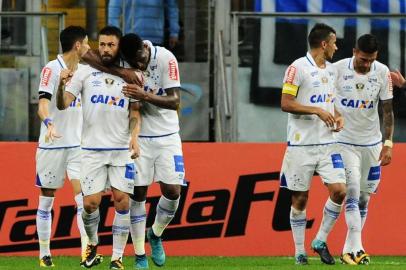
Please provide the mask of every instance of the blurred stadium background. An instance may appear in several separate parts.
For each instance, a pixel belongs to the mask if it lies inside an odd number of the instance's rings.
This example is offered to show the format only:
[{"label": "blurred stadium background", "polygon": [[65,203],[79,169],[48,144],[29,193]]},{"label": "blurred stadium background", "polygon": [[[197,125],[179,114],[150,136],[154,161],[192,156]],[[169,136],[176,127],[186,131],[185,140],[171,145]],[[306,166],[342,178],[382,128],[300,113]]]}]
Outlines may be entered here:
[{"label": "blurred stadium background", "polygon": [[[324,22],[336,28],[339,48],[333,61],[351,56],[354,43],[359,35],[370,32],[377,36],[381,45],[378,60],[405,75],[406,19],[406,0],[178,0],[181,30],[179,43],[173,51],[179,61],[183,94],[180,114],[182,138],[185,142],[185,160],[189,187],[183,191],[183,207],[167,233],[169,255],[244,256],[276,256],[293,254],[293,247],[288,220],[289,195],[279,190],[277,178],[285,148],[287,114],[280,111],[280,89],[284,70],[293,60],[304,55],[307,50],[306,36],[315,22]],[[0,169],[3,188],[0,194],[0,255],[36,255],[35,210],[37,203],[37,190],[33,187],[35,173],[34,158],[40,123],[37,114],[37,90],[41,68],[59,52],[58,33],[67,25],[80,25],[86,28],[93,48],[97,48],[97,31],[106,25],[108,0],[0,0],[0,142]],[[406,91],[394,89],[395,132],[394,164],[384,169],[380,193],[373,199],[364,239],[367,250],[374,255],[406,255],[405,217],[399,217],[397,210],[405,194],[403,186],[406,132]],[[55,254],[74,255],[80,246],[72,212],[74,208],[70,187],[65,187],[57,196],[53,225]],[[307,240],[312,238],[320,221],[322,204],[326,194],[319,181],[315,181],[309,208]],[[111,248],[111,202],[106,194],[105,201],[105,220],[100,232],[105,235],[103,252],[109,255]],[[340,254],[345,235],[345,226],[342,215],[337,227],[330,237],[332,252]],[[154,206],[157,190],[153,190],[148,202]],[[405,266],[406,262],[399,259],[398,264]],[[130,245],[126,253],[131,254]]]}]

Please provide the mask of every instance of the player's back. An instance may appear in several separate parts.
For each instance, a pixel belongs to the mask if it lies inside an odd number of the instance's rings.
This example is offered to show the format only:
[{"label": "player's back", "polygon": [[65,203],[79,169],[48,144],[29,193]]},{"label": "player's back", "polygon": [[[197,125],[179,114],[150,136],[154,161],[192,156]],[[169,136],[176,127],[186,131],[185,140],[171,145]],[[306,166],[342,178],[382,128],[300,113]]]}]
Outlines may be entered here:
[{"label": "player's back", "polygon": [[[293,89],[292,93],[296,93],[296,101],[305,106],[310,106],[319,107],[328,112],[334,115],[335,87],[336,71],[334,66],[327,62],[325,68],[319,68],[309,52],[307,55],[294,61],[286,71],[284,79],[284,89]],[[314,145],[334,143],[336,141],[331,130],[326,125],[317,115],[302,115],[289,113],[288,118],[288,141],[289,145]]]},{"label": "player's back", "polygon": [[371,70],[365,74],[359,74],[354,69],[354,57],[341,60],[334,64],[337,68],[338,73],[337,82],[337,107],[345,119],[345,128],[337,134],[338,141],[358,145],[370,145],[380,143],[382,136],[380,130],[378,107],[379,100],[392,99],[392,88],[389,70],[385,65],[375,60],[371,66]]},{"label": "player's back", "polygon": [[65,63],[61,55],[58,55],[56,59],[49,62],[43,69],[41,73],[40,83],[38,91],[40,96],[50,97],[49,108],[48,106],[49,113],[49,117],[53,122],[56,128],[57,132],[62,137],[52,142],[44,140],[47,132],[47,128],[42,122],[40,131],[39,144],[39,148],[53,148],[74,147],[80,145],[82,124],[82,116],[81,99],[80,94],[70,105],[66,110],[59,110],[56,106],[56,95],[60,80],[60,71],[67,68]]},{"label": "player's back", "polygon": [[75,73],[70,82],[67,86],[65,90],[76,96],[81,94],[82,98],[83,112],[83,119],[82,148],[94,150],[119,150],[128,149],[128,145],[130,137],[129,128],[129,99],[122,94],[122,86],[126,83],[119,77],[106,73],[100,71],[87,65],[81,65]]},{"label": "player's back", "polygon": [[[177,61],[174,55],[168,50],[162,47],[154,46],[149,41],[144,41],[151,47],[151,59],[146,71],[144,73],[145,81],[144,90],[156,95],[163,96],[167,95],[165,89],[174,88],[180,88],[179,70]],[[145,101],[142,108],[142,120],[140,136],[161,136],[176,133],[179,131],[179,123],[177,111],[159,107]]]}]

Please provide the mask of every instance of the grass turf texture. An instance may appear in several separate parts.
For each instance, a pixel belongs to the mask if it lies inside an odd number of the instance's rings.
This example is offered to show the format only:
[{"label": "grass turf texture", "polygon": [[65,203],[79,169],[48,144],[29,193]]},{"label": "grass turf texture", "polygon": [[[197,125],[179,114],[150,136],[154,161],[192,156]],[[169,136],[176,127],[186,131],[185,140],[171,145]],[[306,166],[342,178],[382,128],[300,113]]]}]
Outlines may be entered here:
[{"label": "grass turf texture", "polygon": [[[303,269],[307,270],[330,269],[354,269],[354,266],[341,265],[338,258],[336,257],[336,265],[333,266],[323,265],[320,261],[318,257],[309,257],[309,265],[305,266],[295,266],[293,257],[188,257],[184,257],[168,257],[164,267],[156,267],[149,257],[149,269],[174,270],[197,270],[210,269],[245,270],[249,269],[256,270],[264,269],[271,270]],[[372,256],[370,266],[355,266],[356,269],[361,269],[375,270],[406,269],[406,257],[390,257]],[[10,257],[0,256],[0,270],[17,269],[21,270],[44,269],[39,267],[39,262],[37,257]],[[52,258],[55,265],[55,270],[62,269],[84,269],[79,266],[79,257],[56,256]],[[128,256],[124,258],[124,265],[126,269],[134,269],[134,259]],[[110,258],[106,256],[102,264],[94,267],[91,269],[109,269]]]}]

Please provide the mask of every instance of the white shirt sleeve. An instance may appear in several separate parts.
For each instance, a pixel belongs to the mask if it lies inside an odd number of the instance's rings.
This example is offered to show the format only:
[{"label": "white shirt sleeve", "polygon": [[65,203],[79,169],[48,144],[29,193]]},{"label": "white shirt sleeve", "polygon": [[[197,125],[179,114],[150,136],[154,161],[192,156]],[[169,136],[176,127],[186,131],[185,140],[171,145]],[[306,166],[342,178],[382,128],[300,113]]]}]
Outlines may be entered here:
[{"label": "white shirt sleeve", "polygon": [[40,78],[40,84],[38,90],[38,92],[46,92],[52,95],[54,94],[54,90],[57,85],[58,83],[59,85],[59,75],[53,68],[52,70],[52,66],[48,63],[42,70]]},{"label": "white shirt sleeve", "polygon": [[83,87],[84,77],[84,76],[86,73],[86,66],[82,66],[80,65],[76,71],[74,73],[70,81],[66,84],[65,91],[72,93],[75,97],[79,97],[78,96],[81,92]]},{"label": "white shirt sleeve", "polygon": [[166,89],[176,87],[180,87],[180,83],[179,70],[178,63],[174,55],[169,51],[167,51],[167,53],[163,59],[163,63],[159,66],[161,66],[162,81],[163,85],[162,84],[163,89]]},{"label": "white shirt sleeve", "polygon": [[300,86],[302,82],[301,69],[295,64],[297,63],[294,63],[290,65],[285,72],[285,73],[283,81],[284,85],[285,83],[297,86]]},{"label": "white shirt sleeve", "polygon": [[392,99],[393,97],[393,87],[389,69],[386,66],[385,69],[381,74],[382,78],[382,87],[379,94],[380,100],[385,100]]}]

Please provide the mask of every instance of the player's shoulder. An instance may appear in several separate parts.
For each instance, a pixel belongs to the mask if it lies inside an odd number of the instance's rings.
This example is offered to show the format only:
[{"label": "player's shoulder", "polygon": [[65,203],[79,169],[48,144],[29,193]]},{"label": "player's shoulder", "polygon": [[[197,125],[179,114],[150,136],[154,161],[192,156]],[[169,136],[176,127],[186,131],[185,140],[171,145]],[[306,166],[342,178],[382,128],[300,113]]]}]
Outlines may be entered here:
[{"label": "player's shoulder", "polygon": [[57,59],[55,59],[50,61],[44,66],[44,68],[42,69],[46,70],[44,69],[49,69],[49,70],[57,72],[58,71],[61,69],[60,65]]},{"label": "player's shoulder", "polygon": [[339,69],[344,68],[348,68],[350,60],[352,59],[350,58],[346,58],[339,60],[333,63],[334,66]]},{"label": "player's shoulder", "polygon": [[163,47],[157,46],[155,46],[155,54],[157,55],[152,55],[152,57],[156,56],[156,59],[167,61],[171,61],[169,60],[174,59],[176,60],[176,58],[173,53],[169,50]]},{"label": "player's shoulder", "polygon": [[373,64],[373,66],[374,70],[378,73],[382,73],[387,74],[385,73],[389,72],[389,68],[384,64],[376,60],[375,60]]}]

